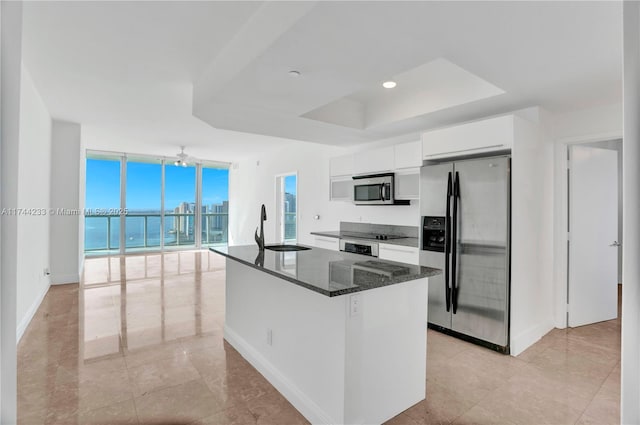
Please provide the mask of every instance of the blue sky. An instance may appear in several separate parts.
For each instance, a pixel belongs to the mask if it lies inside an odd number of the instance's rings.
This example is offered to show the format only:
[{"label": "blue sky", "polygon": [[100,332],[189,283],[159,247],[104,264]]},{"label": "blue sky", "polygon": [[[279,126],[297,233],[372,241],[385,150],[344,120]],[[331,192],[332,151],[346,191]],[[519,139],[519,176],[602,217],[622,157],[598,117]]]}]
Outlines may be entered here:
[{"label": "blue sky", "polygon": [[285,192],[287,193],[296,194],[296,181],[297,177],[293,175],[291,176],[286,176],[285,179]]},{"label": "blue sky", "polygon": [[[91,159],[87,159],[86,170],[86,208],[94,209],[99,208],[118,208],[120,204],[120,165],[119,161]],[[127,208],[131,210],[159,210],[161,195],[161,165],[157,164],[130,162],[127,165]],[[177,167],[167,164],[165,171],[165,210],[172,210],[182,202],[195,202],[195,167]],[[228,170],[224,169],[203,168],[203,205],[219,204],[228,199]]]}]

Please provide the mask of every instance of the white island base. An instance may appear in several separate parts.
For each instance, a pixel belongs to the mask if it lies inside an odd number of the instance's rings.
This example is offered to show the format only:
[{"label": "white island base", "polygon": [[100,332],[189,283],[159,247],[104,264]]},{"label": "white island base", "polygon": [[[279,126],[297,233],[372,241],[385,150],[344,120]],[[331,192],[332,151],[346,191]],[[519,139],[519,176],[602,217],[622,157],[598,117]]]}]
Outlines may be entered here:
[{"label": "white island base", "polygon": [[226,258],[226,305],[224,338],[251,364],[312,424],[380,424],[426,398],[426,345],[427,277],[345,295],[330,297]]}]

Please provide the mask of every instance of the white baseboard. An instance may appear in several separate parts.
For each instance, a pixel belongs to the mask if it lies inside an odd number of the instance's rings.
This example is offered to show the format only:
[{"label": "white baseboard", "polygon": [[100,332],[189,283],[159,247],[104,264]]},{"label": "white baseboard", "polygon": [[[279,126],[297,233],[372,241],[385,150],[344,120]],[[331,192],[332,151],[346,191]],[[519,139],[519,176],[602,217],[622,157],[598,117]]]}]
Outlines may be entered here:
[{"label": "white baseboard", "polygon": [[51,277],[51,284],[54,285],[58,285],[74,283],[79,283],[80,278],[79,274],[52,274]]},{"label": "white baseboard", "polygon": [[82,257],[80,261],[78,274],[79,278],[79,280],[83,278],[84,268],[84,263],[85,257],[83,254]]},{"label": "white baseboard", "polygon": [[547,333],[554,328],[554,324],[550,322],[547,323],[535,325],[515,336],[511,335],[510,348],[510,352],[512,356],[516,356],[520,354],[540,339]]},{"label": "white baseboard", "polygon": [[303,416],[313,424],[339,424],[340,422],[333,419],[311,399],[298,388],[263,356],[235,332],[225,324],[224,329],[224,338],[266,378]]},{"label": "white baseboard", "polygon": [[16,330],[16,334],[17,342],[19,342],[23,335],[26,329],[33,318],[38,309],[47,293],[50,287],[50,284],[47,284],[39,294],[27,311],[24,316],[20,321],[18,325]]}]

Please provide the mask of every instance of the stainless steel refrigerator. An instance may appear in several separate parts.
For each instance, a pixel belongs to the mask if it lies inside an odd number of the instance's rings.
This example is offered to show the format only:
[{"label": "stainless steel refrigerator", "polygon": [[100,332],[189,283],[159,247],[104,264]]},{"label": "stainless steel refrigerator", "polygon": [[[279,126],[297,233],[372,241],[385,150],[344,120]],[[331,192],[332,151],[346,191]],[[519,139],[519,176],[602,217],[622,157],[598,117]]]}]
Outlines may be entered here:
[{"label": "stainless steel refrigerator", "polygon": [[430,327],[486,346],[500,352],[509,353],[510,242],[510,156],[498,156],[426,165],[421,168],[420,202],[422,233],[421,265],[443,269],[443,274],[429,279],[428,304],[428,321]]}]

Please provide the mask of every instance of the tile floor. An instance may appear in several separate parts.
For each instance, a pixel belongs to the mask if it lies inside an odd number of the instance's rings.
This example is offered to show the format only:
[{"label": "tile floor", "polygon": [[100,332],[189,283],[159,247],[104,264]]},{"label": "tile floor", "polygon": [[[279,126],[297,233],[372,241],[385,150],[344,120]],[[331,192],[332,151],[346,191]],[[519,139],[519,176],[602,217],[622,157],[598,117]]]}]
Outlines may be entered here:
[{"label": "tile floor", "polygon": [[[224,310],[224,261],[220,256],[204,251],[87,259],[85,263],[85,275],[82,284],[52,287],[18,346],[18,412],[19,424],[152,424],[157,425],[218,424],[302,424],[307,422],[285,399],[222,338]],[[620,372],[620,320],[614,320],[570,330],[554,330],[517,358],[504,356],[436,332],[428,331],[427,399],[390,420],[388,424],[619,424]]]}]

